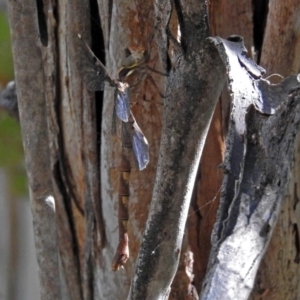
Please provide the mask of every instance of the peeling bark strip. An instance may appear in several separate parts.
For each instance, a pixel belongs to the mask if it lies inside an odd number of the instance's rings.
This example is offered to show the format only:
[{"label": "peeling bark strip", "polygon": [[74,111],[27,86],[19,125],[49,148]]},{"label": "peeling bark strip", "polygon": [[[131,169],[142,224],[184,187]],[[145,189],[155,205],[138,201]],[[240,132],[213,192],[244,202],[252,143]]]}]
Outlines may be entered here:
[{"label": "peeling bark strip", "polygon": [[209,269],[204,282],[202,294],[202,299],[247,299],[252,289],[259,264],[267,247],[278,216],[288,179],[294,145],[294,138],[298,130],[300,119],[300,76],[292,76],[285,79],[279,84],[273,85],[260,77],[264,70],[246,57],[242,38],[234,37],[228,41],[217,38],[213,39],[228,69],[229,85],[233,101],[230,127],[227,139],[227,148],[224,165],[225,174],[221,202],[216,223],[213,234],[213,244],[209,264]]},{"label": "peeling bark strip", "polygon": [[[182,30],[181,51],[177,58],[177,66],[173,68],[167,82],[167,94],[171,94],[165,100],[163,126],[160,153],[153,196],[147,224],[138,258],[135,274],[128,299],[166,299],[177,268],[185,225],[197,169],[204,143],[215,106],[225,81],[225,71],[224,66],[213,44],[208,40],[207,13],[206,1],[186,4],[184,0],[182,6],[177,7],[181,17],[179,21]],[[167,5],[167,1],[159,1],[159,7]],[[168,19],[169,15],[160,15],[160,19],[164,18]],[[193,10],[188,9],[193,6]]]}]

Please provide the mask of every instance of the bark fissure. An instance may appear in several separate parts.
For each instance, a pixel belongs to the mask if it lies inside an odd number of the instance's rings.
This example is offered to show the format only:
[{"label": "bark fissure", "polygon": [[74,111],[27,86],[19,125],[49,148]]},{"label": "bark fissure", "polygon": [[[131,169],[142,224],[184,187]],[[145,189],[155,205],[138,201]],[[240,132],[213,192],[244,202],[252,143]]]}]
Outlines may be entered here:
[{"label": "bark fissure", "polygon": [[47,47],[48,43],[48,32],[46,19],[44,5],[44,1],[42,1],[36,0],[37,14],[39,29],[41,43],[42,43],[44,47]]}]

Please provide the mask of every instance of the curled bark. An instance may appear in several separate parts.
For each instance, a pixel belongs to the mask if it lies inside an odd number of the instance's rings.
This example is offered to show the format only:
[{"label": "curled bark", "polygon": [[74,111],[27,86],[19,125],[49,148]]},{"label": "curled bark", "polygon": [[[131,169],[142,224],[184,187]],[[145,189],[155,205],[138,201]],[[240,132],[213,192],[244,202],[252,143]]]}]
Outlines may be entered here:
[{"label": "curled bark", "polygon": [[259,264],[266,250],[280,210],[291,165],[294,139],[300,120],[299,92],[294,92],[300,88],[299,75],[289,77],[276,86],[261,78],[263,69],[250,60],[246,59],[242,39],[234,37],[227,41],[218,38],[214,39],[221,55],[228,68],[229,78],[229,87],[231,91],[233,106],[229,131],[227,141],[227,148],[224,165],[225,174],[223,184],[221,202],[213,235],[213,248],[210,256],[209,269],[204,282],[202,294],[202,299],[248,299],[251,291]]}]

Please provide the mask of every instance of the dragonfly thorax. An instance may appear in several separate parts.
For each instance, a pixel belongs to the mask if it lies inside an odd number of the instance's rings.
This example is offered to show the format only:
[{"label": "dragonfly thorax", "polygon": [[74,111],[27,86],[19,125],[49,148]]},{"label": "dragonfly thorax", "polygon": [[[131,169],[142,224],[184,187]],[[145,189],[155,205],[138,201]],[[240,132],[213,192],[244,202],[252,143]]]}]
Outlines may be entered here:
[{"label": "dragonfly thorax", "polygon": [[124,82],[122,82],[119,81],[118,80],[117,85],[118,90],[122,92],[122,93],[126,92],[124,91],[127,90],[129,87],[128,83]]},{"label": "dragonfly thorax", "polygon": [[132,51],[130,55],[124,58],[124,59],[121,64],[122,68],[129,68],[129,69],[138,67],[139,66],[140,66],[146,62],[147,54],[146,56],[147,51],[145,50],[134,50],[136,51]]}]

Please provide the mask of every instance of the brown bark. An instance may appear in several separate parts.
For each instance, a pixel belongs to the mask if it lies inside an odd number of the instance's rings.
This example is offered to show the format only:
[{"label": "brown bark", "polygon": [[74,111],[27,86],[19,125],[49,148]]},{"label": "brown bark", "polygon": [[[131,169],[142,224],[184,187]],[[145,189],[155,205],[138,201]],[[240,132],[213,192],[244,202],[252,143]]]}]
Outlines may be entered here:
[{"label": "brown bark", "polygon": [[292,0],[284,1],[277,0],[273,1],[270,1],[264,40],[262,49],[261,64],[267,71],[268,75],[275,73],[285,76],[299,72],[300,68],[299,54],[300,52],[300,37],[299,11],[300,13],[299,2],[296,0]]},{"label": "brown bark", "polygon": [[243,36],[245,45],[251,57],[251,48],[253,45],[253,25],[252,0],[243,0],[238,2],[234,1],[218,0],[213,0],[209,2],[210,21],[211,35],[214,36],[219,36],[223,38],[227,38],[231,35],[238,35]]}]

